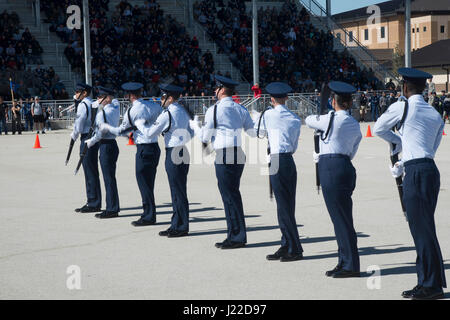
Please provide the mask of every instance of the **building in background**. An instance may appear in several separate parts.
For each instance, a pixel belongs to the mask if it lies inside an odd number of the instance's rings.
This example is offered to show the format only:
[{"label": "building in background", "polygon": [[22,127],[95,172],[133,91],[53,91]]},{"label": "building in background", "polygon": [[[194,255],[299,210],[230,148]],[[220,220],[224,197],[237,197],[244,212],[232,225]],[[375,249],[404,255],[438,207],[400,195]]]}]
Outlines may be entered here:
[{"label": "building in background", "polygon": [[449,84],[450,72],[450,39],[449,39],[436,42],[430,45],[414,51],[412,54],[412,66],[427,72],[433,75],[433,82],[435,83],[436,91],[438,94],[444,89],[448,94],[450,86]]},{"label": "building in background", "polygon": [[[368,48],[381,62],[388,62],[392,57],[393,51],[397,48],[402,55],[405,50],[405,9],[403,0],[393,0],[380,3],[376,5],[380,10],[374,11],[371,6],[353,10],[333,15],[333,19],[348,32],[346,33],[341,30],[335,30],[336,36],[344,40],[348,48],[356,45],[356,41]],[[450,38],[450,0],[412,0],[412,18],[411,25],[412,29],[411,40],[411,47],[413,51]],[[379,12],[379,17],[375,14]]]}]

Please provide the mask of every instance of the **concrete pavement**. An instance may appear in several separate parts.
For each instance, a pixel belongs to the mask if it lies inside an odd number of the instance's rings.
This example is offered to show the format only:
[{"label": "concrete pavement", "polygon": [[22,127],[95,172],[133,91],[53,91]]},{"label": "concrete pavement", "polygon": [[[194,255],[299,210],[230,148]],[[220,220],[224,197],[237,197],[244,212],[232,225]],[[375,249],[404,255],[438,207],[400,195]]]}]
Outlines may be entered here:
[{"label": "concrete pavement", "polygon": [[[317,195],[312,157],[313,145],[312,130],[303,126],[298,150],[295,156],[298,173],[297,206],[296,216],[306,260],[291,263],[269,262],[264,257],[278,249],[280,237],[276,216],[276,203],[269,201],[267,176],[259,175],[264,165],[248,164],[245,169],[241,186],[248,230],[248,246],[242,249],[226,251],[215,248],[214,243],[226,239],[226,224],[213,166],[209,164],[191,164],[188,182],[188,191],[191,208],[190,237],[171,240],[158,236],[158,232],[167,228],[171,218],[170,193],[164,166],[164,150],[158,168],[155,194],[158,207],[158,225],[136,229],[129,224],[140,215],[140,198],[134,174],[135,147],[126,146],[127,139],[118,138],[120,150],[117,176],[122,210],[118,219],[98,220],[91,214],[76,214],[73,209],[85,203],[83,172],[74,177],[73,171],[78,160],[78,142],[74,150],[69,167],[64,166],[70,131],[55,131],[39,136],[43,149],[32,149],[36,135],[27,133],[20,136],[0,135],[0,299],[400,299],[401,291],[416,286],[415,261],[416,255],[407,223],[402,215],[395,183],[390,174],[387,143],[378,138],[364,138],[354,162],[358,177],[354,199],[354,217],[361,257],[361,271],[380,268],[379,278],[367,275],[359,279],[331,279],[324,276],[325,271],[333,268],[337,262],[334,232],[322,196]],[[450,215],[450,138],[444,136],[436,160],[441,173],[441,190],[436,216],[437,229],[448,276],[450,280]],[[196,139],[193,149],[198,153],[200,145]],[[360,128],[364,135],[368,127],[364,123]]]}]

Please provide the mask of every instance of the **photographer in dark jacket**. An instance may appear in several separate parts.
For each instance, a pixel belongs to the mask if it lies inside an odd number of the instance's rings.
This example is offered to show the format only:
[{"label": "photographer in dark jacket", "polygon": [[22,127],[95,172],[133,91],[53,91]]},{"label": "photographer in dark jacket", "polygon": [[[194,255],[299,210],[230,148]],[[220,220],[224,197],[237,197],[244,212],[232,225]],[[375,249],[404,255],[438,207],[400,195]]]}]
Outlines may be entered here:
[{"label": "photographer in dark jacket", "polygon": [[12,132],[13,136],[17,130],[19,135],[23,134],[22,133],[21,122],[21,111],[23,104],[23,102],[21,98],[18,104],[16,101],[14,101],[11,109],[12,113]]},{"label": "photographer in dark jacket", "polygon": [[368,100],[365,94],[366,93],[362,93],[360,99],[360,122],[364,122],[365,115],[366,111],[367,105]]}]

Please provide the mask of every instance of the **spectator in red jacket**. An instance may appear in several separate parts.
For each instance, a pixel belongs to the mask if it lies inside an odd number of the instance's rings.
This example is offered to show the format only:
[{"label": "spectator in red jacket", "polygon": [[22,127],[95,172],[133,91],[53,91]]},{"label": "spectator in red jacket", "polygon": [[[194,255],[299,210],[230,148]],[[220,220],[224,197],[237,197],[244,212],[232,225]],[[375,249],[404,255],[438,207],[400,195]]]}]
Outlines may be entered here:
[{"label": "spectator in red jacket", "polygon": [[262,92],[262,90],[260,88],[258,83],[257,83],[253,86],[252,86],[251,90],[252,90],[254,94],[254,98],[257,98],[261,96]]}]

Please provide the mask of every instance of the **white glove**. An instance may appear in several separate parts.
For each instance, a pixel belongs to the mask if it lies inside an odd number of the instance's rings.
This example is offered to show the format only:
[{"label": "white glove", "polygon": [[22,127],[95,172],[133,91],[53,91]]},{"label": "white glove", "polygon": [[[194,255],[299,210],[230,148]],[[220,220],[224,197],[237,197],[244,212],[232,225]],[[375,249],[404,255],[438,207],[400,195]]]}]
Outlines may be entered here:
[{"label": "white glove", "polygon": [[390,168],[392,176],[396,179],[397,178],[402,176],[404,172],[404,167],[403,162],[399,161],[400,162],[395,163],[393,167],[392,165]]},{"label": "white glove", "polygon": [[78,137],[78,134],[75,134],[73,131],[71,134],[71,139],[74,141],[76,141]]},{"label": "white glove", "polygon": [[113,127],[111,125],[104,123],[102,123],[100,124],[98,129],[99,129],[101,135],[104,135],[110,132]]},{"label": "white glove", "polygon": [[199,120],[198,116],[195,116],[194,119],[189,121],[189,125],[191,129],[195,132],[201,129],[199,124]]},{"label": "white glove", "polygon": [[317,163],[315,164],[319,163],[319,161],[320,153],[313,152],[313,159],[314,163]]},{"label": "white glove", "polygon": [[134,123],[137,128],[142,132],[145,131],[143,130],[145,126],[146,120],[142,119],[139,119],[134,122]]},{"label": "white glove", "polygon": [[396,144],[396,145],[395,149],[392,148],[392,144],[390,142],[389,144],[390,152],[391,156],[395,155],[401,152],[402,150],[402,144],[400,143]]},{"label": "white glove", "polygon": [[250,115],[253,121],[256,122],[261,117],[261,113],[256,111],[257,110],[252,110],[250,113]]},{"label": "white glove", "polygon": [[89,139],[84,142],[86,143],[88,148],[90,148],[94,145],[96,144],[96,143],[93,138]]}]

